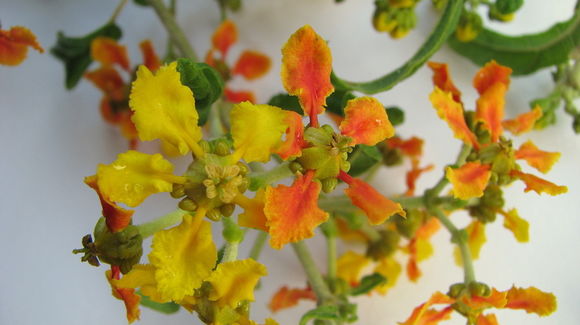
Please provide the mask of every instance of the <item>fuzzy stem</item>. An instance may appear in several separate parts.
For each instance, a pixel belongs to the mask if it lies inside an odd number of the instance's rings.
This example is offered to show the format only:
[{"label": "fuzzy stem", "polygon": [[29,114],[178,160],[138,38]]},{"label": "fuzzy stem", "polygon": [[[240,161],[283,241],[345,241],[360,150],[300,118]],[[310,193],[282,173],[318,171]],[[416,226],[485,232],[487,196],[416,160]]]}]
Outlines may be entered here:
[{"label": "fuzzy stem", "polygon": [[319,305],[328,303],[332,303],[335,299],[324,280],[321,273],[317,268],[315,263],[307,247],[303,241],[295,243],[291,243],[293,248],[304,269],[310,284],[317,296]]},{"label": "fuzzy stem", "polygon": [[142,237],[146,238],[152,235],[158,231],[162,230],[179,222],[182,220],[184,215],[188,214],[188,212],[180,209],[176,209],[178,210],[173,211],[150,222],[142,224],[137,226]]},{"label": "fuzzy stem", "polygon": [[163,4],[162,0],[148,0],[150,4],[154,9],[161,21],[165,27],[170,37],[182,56],[190,59],[193,61],[198,61],[198,58],[195,52],[181,27],[177,23],[170,10]]},{"label": "fuzzy stem", "polygon": [[255,260],[258,260],[265,245],[267,237],[267,233],[262,231],[259,231],[255,239],[252,247],[250,251],[249,257]]},{"label": "fuzzy stem", "polygon": [[222,259],[222,263],[225,262],[229,262],[237,260],[239,244],[241,242],[232,242],[226,241],[224,253]]}]

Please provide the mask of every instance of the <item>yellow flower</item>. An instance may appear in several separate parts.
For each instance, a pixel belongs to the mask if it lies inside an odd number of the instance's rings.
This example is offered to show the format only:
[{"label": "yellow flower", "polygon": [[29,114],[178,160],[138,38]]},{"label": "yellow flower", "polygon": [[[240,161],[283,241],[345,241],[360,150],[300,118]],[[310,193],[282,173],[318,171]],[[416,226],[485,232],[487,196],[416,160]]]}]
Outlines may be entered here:
[{"label": "yellow flower", "polygon": [[192,91],[180,82],[180,75],[177,69],[177,63],[173,62],[167,66],[161,67],[154,76],[146,66],[140,66],[137,72],[137,79],[133,82],[129,104],[134,113],[132,119],[137,129],[140,139],[144,141],[159,139],[163,140],[174,146],[183,155],[192,150],[196,156],[200,157],[204,155],[203,151],[197,143],[202,137],[201,129],[198,125],[198,115],[195,105],[195,101]]},{"label": "yellow flower", "polygon": [[520,217],[516,209],[512,209],[506,212],[500,210],[499,212],[504,216],[504,224],[503,222],[504,227],[511,231],[518,242],[529,242],[529,223],[524,219]]},{"label": "yellow flower", "polygon": [[159,154],[150,155],[131,150],[118,155],[117,160],[109,165],[99,164],[97,171],[97,183],[99,191],[111,201],[116,202],[121,202],[129,206],[134,207],[138,205],[146,199],[151,194],[162,192],[170,192],[174,183],[184,184],[185,178],[173,175],[173,165]]},{"label": "yellow flower", "polygon": [[458,168],[454,168],[448,167],[446,170],[446,178],[453,184],[453,195],[457,198],[464,200],[476,197],[481,197],[487,185],[491,175],[490,166],[486,164],[482,164],[478,162],[469,162]]},{"label": "yellow flower", "polygon": [[359,283],[362,270],[369,264],[370,260],[366,256],[356,253],[352,251],[348,251],[339,258],[337,262],[337,274],[338,278],[342,279],[352,286],[356,286]]},{"label": "yellow flower", "polygon": [[215,301],[219,307],[228,306],[232,308],[237,308],[240,303],[244,301],[254,301],[254,288],[258,282],[261,276],[267,275],[266,267],[252,259],[249,258],[244,260],[240,260],[222,263],[218,265],[216,269],[206,281],[212,285],[213,289],[209,296],[209,301]]},{"label": "yellow flower", "polygon": [[387,279],[386,283],[379,286],[376,289],[377,292],[382,295],[386,294],[389,289],[395,285],[398,278],[401,272],[402,268],[400,264],[396,260],[392,258],[385,258],[381,259],[377,266],[375,267],[374,272],[379,273]]}]

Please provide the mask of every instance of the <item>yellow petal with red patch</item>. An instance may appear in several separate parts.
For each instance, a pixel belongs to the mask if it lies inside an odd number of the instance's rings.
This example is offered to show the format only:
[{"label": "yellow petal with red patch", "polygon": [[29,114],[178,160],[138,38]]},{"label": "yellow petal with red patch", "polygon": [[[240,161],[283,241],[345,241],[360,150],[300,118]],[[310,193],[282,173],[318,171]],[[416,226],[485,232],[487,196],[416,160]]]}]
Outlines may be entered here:
[{"label": "yellow petal with red patch", "polygon": [[445,121],[446,121],[453,132],[455,137],[461,140],[465,143],[479,149],[479,145],[475,136],[468,127],[465,121],[462,105],[454,100],[451,93],[442,91],[437,86],[430,96],[430,100],[432,104],[437,111],[438,116]]},{"label": "yellow petal with red patch", "polygon": [[502,121],[504,117],[505,93],[507,89],[505,85],[501,83],[496,83],[488,88],[480,97],[477,101],[476,116],[476,120],[482,122],[484,127],[489,131],[492,142],[498,142],[499,138],[503,131]]},{"label": "yellow petal with red patch", "polygon": [[213,286],[209,295],[209,300],[215,302],[220,307],[228,306],[235,309],[244,301],[254,301],[254,288],[261,277],[267,275],[266,267],[252,259],[246,259],[220,263],[210,277],[205,280]]},{"label": "yellow petal with red patch", "polygon": [[139,305],[141,298],[138,294],[135,293],[135,289],[129,288],[124,288],[118,287],[112,274],[112,270],[106,270],[106,277],[111,287],[112,291],[112,295],[116,298],[123,301],[126,309],[126,315],[128,323],[132,323],[140,318],[140,312]]},{"label": "yellow petal with red patch", "polygon": [[222,58],[225,58],[231,46],[232,45],[237,42],[238,35],[236,25],[230,20],[224,20],[221,24],[215,31],[212,37],[212,42],[213,48],[217,49],[222,55]]},{"label": "yellow petal with red patch", "polygon": [[164,301],[180,301],[186,296],[193,295],[195,289],[199,288],[204,280],[209,277],[215,265],[217,258],[217,249],[212,239],[211,224],[203,220],[204,216],[199,214],[194,217],[185,215],[181,224],[175,227],[155,233],[151,252],[148,256],[151,263],[155,268],[155,278],[159,294]]},{"label": "yellow petal with red patch", "polygon": [[453,186],[453,193],[454,197],[464,200],[476,197],[481,197],[488,183],[491,174],[489,165],[476,162],[469,162],[458,168],[454,168],[448,167],[446,170],[446,178],[450,181]]},{"label": "yellow petal with red patch", "polygon": [[155,278],[155,267],[150,264],[142,265],[144,264],[138,264],[133,266],[130,272],[126,274],[119,280],[113,280],[113,283],[120,288],[130,288],[135,289],[139,288],[140,293],[146,296],[151,300],[161,303],[169,302],[169,300],[163,299],[157,288],[157,282]]},{"label": "yellow petal with red patch", "polygon": [[557,302],[554,294],[544,292],[534,287],[522,288],[512,287],[507,293],[507,303],[504,308],[516,309],[520,309],[524,310],[528,313],[534,313],[540,316],[547,316],[554,312],[557,308]]},{"label": "yellow petal with red patch", "polygon": [[324,107],[326,103],[326,97],[330,95],[334,90],[330,77],[332,69],[332,59],[330,50],[327,45],[326,41],[316,34],[312,27],[306,25],[294,33],[289,39],[282,49],[282,65],[281,76],[283,84],[289,94],[297,96],[304,111],[305,115],[310,116],[313,126],[318,127],[317,114],[324,112]]},{"label": "yellow petal with red patch", "polygon": [[233,75],[239,75],[243,76],[246,80],[253,80],[258,78],[262,76],[268,72],[271,66],[271,61],[269,57],[259,52],[247,50],[241,54],[236,63],[231,71]]},{"label": "yellow petal with red patch", "polygon": [[283,160],[300,156],[302,154],[302,150],[306,145],[304,138],[304,126],[302,122],[302,117],[298,114],[294,112],[290,111],[285,111],[286,115],[285,121],[289,128],[286,131],[285,140],[281,144],[276,150],[275,153],[279,155]]},{"label": "yellow petal with red patch", "polygon": [[569,190],[566,186],[560,186],[531,174],[521,172],[516,170],[512,170],[510,174],[513,177],[515,177],[523,181],[526,185],[525,192],[534,191],[539,194],[546,193],[553,196],[565,193]]},{"label": "yellow petal with red patch", "polygon": [[435,62],[428,62],[428,67],[432,69],[433,73],[434,73],[432,78],[434,85],[445,92],[451,93],[453,98],[455,102],[461,103],[461,93],[454,84],[450,76],[447,64]]},{"label": "yellow petal with red patch", "polygon": [[527,142],[521,145],[519,149],[515,153],[515,158],[525,160],[529,165],[533,167],[537,170],[543,173],[547,173],[552,167],[560,158],[560,153],[556,152],[551,152],[543,151],[534,145],[531,141],[527,141]]},{"label": "yellow petal with red patch", "polygon": [[[439,321],[444,319],[437,319],[446,317],[447,316],[437,317],[435,316],[433,310],[430,311],[430,307],[435,304],[453,304],[455,300],[439,292],[435,292],[428,301],[420,305],[414,309],[411,315],[405,322],[398,324],[401,325],[433,325],[438,324]],[[449,307],[440,311],[443,313],[450,313],[453,309]]]},{"label": "yellow petal with red patch", "polygon": [[395,214],[406,215],[400,204],[394,202],[388,199],[367,183],[357,178],[353,178],[349,175],[341,171],[339,177],[350,186],[344,190],[346,195],[350,198],[353,204],[364,211],[372,225],[382,224],[386,219]]},{"label": "yellow petal with red patch", "polygon": [[536,106],[533,110],[519,115],[515,119],[506,120],[502,123],[503,127],[509,131],[513,134],[518,135],[529,131],[533,129],[535,122],[543,115],[542,110],[540,106]]},{"label": "yellow petal with red patch", "polygon": [[479,310],[483,309],[492,308],[502,308],[506,305],[507,301],[507,292],[501,292],[492,287],[490,295],[486,297],[478,296],[462,296],[461,301],[469,306],[473,309]]},{"label": "yellow petal with red patch", "polygon": [[297,177],[291,186],[279,185],[275,188],[269,187],[266,190],[265,205],[264,211],[267,218],[267,224],[271,236],[270,243],[273,248],[278,249],[282,248],[286,244],[292,242],[297,242],[313,236],[315,228],[328,219],[328,213],[320,209],[317,204],[318,198],[321,188],[321,184],[317,181],[313,181],[314,171],[309,171],[305,175]]},{"label": "yellow petal with red patch", "polygon": [[140,66],[137,72],[137,79],[133,82],[130,97],[129,105],[134,112],[133,119],[141,140],[148,141],[159,139],[166,141],[176,147],[183,156],[191,149],[199,157],[203,156],[203,152],[197,143],[202,137],[201,130],[198,124],[198,115],[195,105],[195,101],[192,91],[180,82],[180,74],[177,70],[177,63],[173,61],[170,65],[159,68],[155,75],[145,66]]},{"label": "yellow petal with red patch", "polygon": [[499,325],[499,323],[498,323],[495,315],[494,314],[490,314],[484,315],[485,314],[480,314],[477,319],[476,321],[476,325]]},{"label": "yellow petal with red patch", "polygon": [[234,198],[234,203],[240,206],[244,211],[238,215],[238,222],[240,226],[252,228],[268,232],[268,227],[266,226],[267,220],[264,211],[265,201],[265,192],[263,188],[256,192],[255,198],[250,199],[240,194]]},{"label": "yellow petal with red patch", "polygon": [[338,258],[337,263],[337,277],[343,280],[350,285],[354,287],[354,286],[358,285],[360,281],[361,273],[366,266],[370,263],[370,259],[365,256],[352,251],[348,251]]},{"label": "yellow petal with red patch", "polygon": [[153,72],[159,69],[161,62],[153,46],[153,43],[149,40],[143,40],[139,45],[143,58],[143,63],[149,70]]},{"label": "yellow petal with red patch", "polygon": [[115,39],[104,37],[96,37],[91,43],[91,57],[96,61],[102,64],[103,66],[108,67],[112,66],[113,64],[117,64],[125,70],[129,71],[130,67],[129,60],[126,47],[117,43]]},{"label": "yellow petal with red patch", "polygon": [[[474,221],[468,225],[465,230],[466,230],[468,238],[467,239],[467,244],[470,252],[471,258],[475,260],[479,258],[480,253],[481,249],[487,240],[485,232],[485,225],[479,221]],[[454,253],[456,262],[459,265],[463,265],[462,256],[460,251],[457,246]]]},{"label": "yellow petal with red patch", "polygon": [[510,76],[512,71],[511,68],[505,66],[499,65],[496,61],[492,60],[479,70],[474,78],[473,83],[474,88],[476,88],[480,95],[486,92],[489,88],[495,84],[501,84],[505,85],[506,91],[509,87],[510,81]]},{"label": "yellow petal with red patch", "polygon": [[307,300],[316,301],[317,299],[315,294],[310,288],[300,289],[295,288],[291,289],[285,286],[284,286],[278,290],[271,299],[268,305],[269,309],[274,313],[279,311],[283,309],[289,308],[297,305],[300,300]]},{"label": "yellow petal with red patch", "polygon": [[107,196],[103,195],[100,190],[97,181],[97,175],[85,177],[84,182],[89,186],[95,190],[99,197],[102,208],[102,214],[105,219],[106,224],[108,229],[112,232],[116,232],[122,230],[130,224],[132,216],[135,211],[123,209],[119,206],[110,200]]},{"label": "yellow petal with red patch", "polygon": [[506,212],[500,210],[500,212],[504,217],[504,221],[503,226],[507,229],[511,231],[518,242],[524,243],[529,241],[529,223],[524,219],[520,217],[516,209],[512,209]]},{"label": "yellow petal with red patch", "polygon": [[255,105],[248,102],[243,102],[233,106],[230,114],[232,123],[231,132],[233,138],[235,151],[234,156],[243,159],[247,162],[259,161],[260,162],[268,162],[270,155],[281,143],[282,137],[288,127],[286,123],[286,111],[274,106],[266,105]]},{"label": "yellow petal with red patch", "polygon": [[159,154],[150,155],[136,151],[130,150],[124,153],[119,154],[116,161],[109,165],[99,164],[97,171],[97,182],[99,190],[105,197],[114,202],[121,202],[129,206],[134,207],[138,205],[146,199],[151,194],[162,192],[171,192],[174,183],[185,184],[185,178],[173,175],[173,165]]},{"label": "yellow petal with red patch", "polygon": [[26,27],[19,26],[15,26],[8,30],[0,30],[0,64],[12,66],[18,65],[27,57],[28,47],[31,47],[43,54],[44,50],[38,42],[35,35]]},{"label": "yellow petal with red patch", "polygon": [[250,91],[237,91],[227,88],[225,88],[224,93],[225,98],[230,102],[235,104],[247,101],[254,104],[256,103],[256,99],[254,93]]},{"label": "yellow petal with red patch", "polygon": [[402,270],[401,266],[395,259],[391,258],[384,258],[379,261],[375,268],[373,272],[379,273],[387,279],[387,282],[375,288],[375,289],[379,294],[383,295],[387,293],[389,289],[393,287],[396,283],[399,276]]},{"label": "yellow petal with red patch", "polygon": [[355,99],[349,100],[344,110],[345,118],[341,123],[339,128],[342,134],[353,138],[352,145],[359,144],[364,144],[372,146],[385,139],[393,136],[395,132],[394,128],[389,120],[385,109],[381,103],[376,99],[371,97],[361,97]]},{"label": "yellow petal with red patch", "polygon": [[101,67],[99,69],[85,73],[85,77],[89,80],[98,88],[102,91],[109,97],[114,100],[119,101],[126,100],[126,93],[125,82],[117,70],[111,67]]}]

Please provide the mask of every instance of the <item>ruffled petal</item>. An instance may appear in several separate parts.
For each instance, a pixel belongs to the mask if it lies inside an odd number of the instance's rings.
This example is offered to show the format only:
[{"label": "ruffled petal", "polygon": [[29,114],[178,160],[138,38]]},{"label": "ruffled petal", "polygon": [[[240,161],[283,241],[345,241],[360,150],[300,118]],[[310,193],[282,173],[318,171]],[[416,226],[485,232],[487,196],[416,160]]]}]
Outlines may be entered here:
[{"label": "ruffled petal", "polygon": [[28,47],[31,47],[43,54],[44,50],[38,42],[35,35],[26,27],[19,26],[15,26],[8,30],[0,30],[0,64],[12,66],[18,65],[27,57]]},{"label": "ruffled petal", "polygon": [[480,97],[477,101],[476,116],[476,120],[482,122],[484,127],[489,131],[492,143],[498,142],[499,138],[503,131],[502,121],[504,117],[505,95],[507,89],[505,85],[501,83],[497,83],[490,86]]},{"label": "ruffled petal", "polygon": [[529,223],[524,219],[520,217],[516,209],[512,209],[507,212],[499,211],[504,217],[504,221],[503,226],[507,229],[511,231],[518,242],[524,243],[529,241]]},{"label": "ruffled petal", "polygon": [[266,225],[267,221],[266,216],[264,212],[265,201],[265,192],[263,188],[258,190],[254,198],[250,199],[240,194],[234,200],[235,203],[241,207],[244,211],[238,215],[238,222],[240,226],[252,228],[268,232],[268,228]]},{"label": "ruffled petal", "polygon": [[352,145],[359,144],[364,144],[372,146],[385,139],[393,136],[395,131],[382,104],[377,99],[370,97],[361,97],[348,101],[344,110],[345,118],[341,123],[339,128],[342,134],[353,138]]},{"label": "ruffled petal", "polygon": [[428,62],[428,67],[432,69],[433,73],[434,73],[432,78],[435,86],[447,93],[451,93],[453,98],[455,102],[461,103],[461,93],[457,87],[454,84],[450,76],[447,64],[435,62]]},{"label": "ruffled petal", "polygon": [[507,301],[507,292],[501,292],[492,287],[490,295],[486,297],[476,296],[463,296],[462,301],[464,303],[473,309],[479,310],[483,309],[492,308],[502,308],[506,305]]},{"label": "ruffled petal", "polygon": [[464,200],[476,197],[481,197],[487,185],[491,175],[490,166],[486,164],[482,164],[478,162],[469,162],[458,168],[454,168],[448,167],[446,170],[446,178],[450,181],[453,186],[453,193],[454,197]]},{"label": "ruffled petal", "polygon": [[365,256],[352,251],[348,251],[338,258],[337,263],[337,277],[343,280],[351,286],[355,286],[359,284],[360,280],[361,273],[366,266],[370,263],[370,259]]},{"label": "ruffled petal", "polygon": [[209,298],[210,301],[215,301],[219,307],[228,306],[235,309],[244,301],[254,301],[254,288],[261,277],[267,275],[266,267],[252,259],[248,259],[232,261],[218,264],[216,269],[206,281],[212,285],[212,290],[210,291]]},{"label": "ruffled petal", "polygon": [[143,58],[143,63],[149,70],[153,72],[158,70],[161,65],[161,61],[158,56],[154,49],[153,44],[150,40],[143,40],[139,45]]},{"label": "ruffled petal", "polygon": [[423,145],[424,141],[417,137],[412,137],[406,140],[404,140],[397,136],[385,140],[388,146],[388,147],[392,149],[399,149],[406,156],[414,158],[421,156],[422,154]]},{"label": "ruffled petal", "polygon": [[547,173],[552,167],[560,158],[560,153],[556,152],[549,152],[538,149],[531,141],[527,141],[527,142],[521,145],[519,149],[515,153],[515,158],[524,160],[531,166],[537,170],[543,173]]},{"label": "ruffled petal", "polygon": [[122,230],[130,224],[132,216],[135,211],[123,209],[119,206],[110,200],[107,196],[103,195],[100,190],[97,181],[97,175],[85,177],[84,182],[96,191],[99,197],[102,208],[102,214],[105,219],[106,224],[108,229],[112,232],[116,232]]},{"label": "ruffled petal", "polygon": [[232,70],[232,75],[239,75],[243,76],[246,80],[253,80],[258,78],[262,76],[268,72],[271,66],[271,61],[269,57],[259,52],[254,51],[246,50],[240,56],[237,61]]},{"label": "ruffled petal", "polygon": [[271,299],[268,306],[271,311],[275,313],[283,309],[289,308],[297,305],[300,300],[307,300],[316,301],[317,299],[316,295],[310,288],[300,289],[295,288],[291,289],[285,286],[283,286],[277,291]]},{"label": "ruffled petal", "polygon": [[484,315],[485,314],[480,314],[477,319],[476,321],[476,325],[499,325],[499,323],[498,323],[495,315],[494,314],[490,314]]},{"label": "ruffled petal", "polygon": [[283,160],[300,156],[302,150],[306,145],[304,138],[304,126],[302,122],[302,117],[298,114],[294,112],[290,111],[285,111],[286,115],[285,121],[288,126],[286,131],[285,140],[281,144],[276,150],[275,153],[279,155]]},{"label": "ruffled petal", "polygon": [[126,309],[126,315],[128,323],[133,323],[134,321],[139,319],[140,315],[139,302],[140,304],[141,297],[135,293],[135,289],[118,287],[116,283],[111,270],[107,270],[106,273],[106,277],[111,287],[112,291],[112,295],[116,298],[123,301]]},{"label": "ruffled petal", "polygon": [[119,101],[126,100],[126,93],[125,82],[117,70],[111,67],[102,67],[98,69],[93,71],[87,72],[84,76],[94,84],[98,88],[106,94],[109,98]]},{"label": "ruffled petal", "polygon": [[492,60],[492,61],[488,63],[478,71],[474,78],[473,83],[474,88],[476,88],[480,95],[486,92],[489,88],[495,84],[500,83],[504,85],[506,89],[509,88],[510,80],[510,76],[512,71],[511,68],[505,66],[499,65],[496,61]]},{"label": "ruffled petal", "polygon": [[441,320],[446,319],[444,315],[451,312],[453,309],[449,307],[442,310],[443,316],[436,316],[434,310],[430,309],[431,306],[435,304],[453,304],[455,300],[439,292],[435,292],[426,303],[420,305],[414,309],[410,317],[404,322],[398,325],[433,325],[437,324]]},{"label": "ruffled petal", "polygon": [[479,145],[477,139],[473,133],[468,127],[465,121],[462,105],[459,103],[453,100],[451,93],[442,91],[442,90],[436,87],[429,97],[432,104],[437,111],[438,116],[445,121],[446,121],[453,132],[455,137],[461,140],[465,143],[479,149]]},{"label": "ruffled petal", "polygon": [[519,115],[515,118],[510,120],[506,120],[502,123],[503,127],[509,131],[513,134],[518,135],[529,131],[533,129],[535,122],[543,115],[542,110],[540,106],[536,106],[533,110]]},{"label": "ruffled petal", "polygon": [[125,70],[129,71],[130,67],[129,60],[126,47],[117,43],[117,41],[111,38],[103,37],[96,37],[91,43],[91,57],[96,61],[100,63],[106,67],[110,67],[114,64],[117,64]]},{"label": "ruffled petal", "polygon": [[557,302],[554,294],[544,292],[534,287],[522,288],[512,287],[507,293],[507,303],[504,308],[516,309],[520,309],[524,310],[528,313],[534,313],[540,316],[547,316],[554,312],[557,308]]},{"label": "ruffled petal", "polygon": [[379,294],[384,295],[395,285],[402,270],[401,265],[395,259],[391,258],[382,258],[376,266],[373,272],[379,273],[387,279],[386,283],[379,286],[375,289]]},{"label": "ruffled petal", "polygon": [[546,193],[553,196],[565,193],[569,190],[566,186],[561,186],[545,180],[534,175],[521,172],[516,170],[512,170],[510,174],[513,177],[515,177],[523,181],[526,185],[525,192],[534,191],[539,194]]}]

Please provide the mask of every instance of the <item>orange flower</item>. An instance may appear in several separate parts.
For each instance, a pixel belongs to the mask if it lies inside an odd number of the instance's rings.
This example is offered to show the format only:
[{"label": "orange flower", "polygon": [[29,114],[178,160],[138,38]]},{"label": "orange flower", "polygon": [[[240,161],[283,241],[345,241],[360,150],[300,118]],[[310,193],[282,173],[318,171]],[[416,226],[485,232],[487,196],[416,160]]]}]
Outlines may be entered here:
[{"label": "orange flower", "polygon": [[269,71],[271,65],[271,61],[269,57],[259,52],[246,50],[241,55],[238,59],[232,70],[232,74],[236,75],[240,75],[249,80],[257,79],[262,76]]},{"label": "orange flower", "polygon": [[250,91],[235,91],[228,88],[225,88],[224,93],[225,98],[230,102],[235,104],[240,103],[246,101],[248,101],[254,104],[257,102],[254,93]]},{"label": "orange flower", "polygon": [[453,186],[453,195],[457,198],[464,200],[476,197],[481,197],[488,183],[491,174],[489,165],[476,162],[469,162],[458,168],[454,168],[448,167],[446,170],[446,176]]},{"label": "orange flower", "polygon": [[523,288],[512,287],[507,293],[507,298],[508,302],[505,307],[512,309],[522,309],[529,313],[535,313],[540,316],[547,316],[557,309],[556,297],[551,293],[543,292],[535,287]]},{"label": "orange flower", "polygon": [[515,177],[523,181],[526,185],[525,192],[528,192],[532,190],[539,194],[546,193],[553,196],[561,194],[566,193],[568,190],[566,186],[560,186],[540,178],[531,174],[524,173],[516,170],[512,170],[510,174],[513,177]]},{"label": "orange flower", "polygon": [[286,123],[288,126],[286,133],[286,138],[284,142],[279,146],[276,152],[283,160],[287,160],[291,157],[296,157],[301,155],[301,151],[306,145],[304,138],[304,127],[302,123],[302,117],[296,113],[288,111],[286,119]]},{"label": "orange flower", "polygon": [[8,30],[0,30],[0,64],[12,66],[18,65],[26,58],[29,46],[41,53],[45,51],[38,42],[35,35],[26,27],[19,26],[15,26]]},{"label": "orange flower", "polygon": [[505,89],[509,88],[510,80],[510,76],[512,71],[511,68],[505,66],[499,65],[496,61],[492,60],[479,70],[473,80],[473,85],[477,90],[480,95],[486,92],[489,88],[495,84],[499,83],[505,85]]},{"label": "orange flower", "polygon": [[515,118],[510,120],[506,120],[502,122],[503,127],[512,133],[516,135],[526,132],[530,131],[534,126],[535,122],[543,115],[542,110],[540,106],[536,106],[534,109],[528,112],[521,114]]},{"label": "orange flower", "polygon": [[268,306],[271,311],[275,313],[283,309],[289,308],[297,305],[300,300],[307,300],[316,301],[317,299],[315,294],[311,288],[298,289],[296,288],[290,289],[286,286],[284,286],[278,290],[271,299],[271,300]]},{"label": "orange flower", "polygon": [[407,140],[404,140],[397,136],[391,138],[386,140],[388,147],[394,149],[399,149],[405,155],[411,157],[417,157],[422,155],[423,140],[417,137],[412,137]]},{"label": "orange flower", "polygon": [[105,219],[107,227],[111,232],[116,232],[122,230],[130,224],[132,216],[135,211],[123,209],[119,206],[114,202],[113,202],[100,191],[97,182],[97,175],[85,177],[85,183],[89,186],[95,190],[99,197],[102,208],[102,214]]},{"label": "orange flower", "polygon": [[431,218],[419,228],[409,243],[407,247],[410,257],[406,267],[407,275],[411,281],[416,282],[422,274],[417,263],[428,258],[433,253],[433,249],[429,241],[432,236],[441,228],[440,222],[435,218]]},{"label": "orange flower", "polygon": [[498,142],[499,138],[503,131],[502,120],[504,116],[505,96],[507,89],[506,85],[499,82],[489,86],[485,92],[481,94],[477,101],[476,120],[482,122],[484,127],[490,132],[492,142]]},{"label": "orange flower", "polygon": [[437,87],[435,89],[431,94],[430,97],[431,104],[436,108],[438,116],[442,119],[446,121],[453,132],[455,137],[461,140],[465,143],[472,146],[478,150],[479,146],[477,139],[473,133],[468,127],[465,121],[462,104],[455,101],[453,98],[451,93],[445,92]]},{"label": "orange flower", "polygon": [[270,243],[273,248],[280,249],[286,244],[292,242],[297,242],[313,236],[314,234],[313,230],[319,225],[327,220],[328,214],[318,207],[317,202],[321,187],[320,182],[313,180],[314,175],[314,171],[308,171],[305,175],[298,177],[290,187],[283,185],[279,185],[275,188],[269,187],[266,190],[265,203],[264,211],[267,219],[267,226],[271,236]]},{"label": "orange flower", "polygon": [[416,188],[416,182],[421,175],[425,172],[432,170],[435,166],[433,164],[420,168],[418,159],[412,159],[412,168],[408,171],[406,175],[406,179],[407,191],[405,192],[405,196],[413,196]]},{"label": "orange flower", "polygon": [[216,30],[212,36],[212,42],[213,48],[218,50],[221,54],[223,59],[226,57],[229,50],[232,45],[237,42],[237,29],[235,24],[230,20],[225,20]]},{"label": "orange flower", "polygon": [[152,41],[148,40],[144,40],[139,44],[143,57],[143,63],[148,69],[152,71],[156,71],[161,66],[161,62],[153,47]]},{"label": "orange flower", "polygon": [[450,77],[448,68],[447,64],[440,63],[434,62],[428,62],[428,66],[433,70],[433,77],[432,77],[434,85],[439,88],[445,92],[449,92],[452,94],[454,101],[461,103],[461,93],[456,87]]},{"label": "orange flower", "polygon": [[393,127],[382,104],[377,99],[370,97],[361,97],[348,101],[344,110],[345,118],[341,123],[339,128],[342,134],[353,138],[352,145],[359,144],[364,144],[372,146],[385,139],[393,136],[395,132]]},{"label": "orange flower", "polygon": [[312,126],[318,127],[318,122],[317,115],[323,112],[327,97],[335,90],[330,80],[332,66],[332,59],[330,50],[327,45],[326,41],[319,36],[309,25],[305,25],[292,35],[282,49],[282,69],[281,73],[283,85],[289,94],[297,96],[304,111],[310,118]]},{"label": "orange flower", "polygon": [[103,37],[98,37],[91,42],[91,57],[96,61],[101,63],[103,67],[111,67],[113,64],[117,64],[125,70],[129,71],[130,67],[129,60],[126,47],[117,43],[117,41],[111,38]]},{"label": "orange flower", "polygon": [[527,142],[521,145],[519,149],[515,153],[515,158],[524,160],[531,166],[543,173],[547,173],[551,168],[560,158],[560,153],[556,152],[551,152],[543,151],[537,148],[531,141],[527,141]]},{"label": "orange flower", "polygon": [[112,295],[116,298],[123,301],[126,309],[126,316],[129,323],[133,323],[134,321],[139,319],[140,315],[139,302],[140,304],[141,297],[135,293],[135,289],[129,288],[121,288],[117,287],[116,280],[120,280],[120,270],[118,266],[112,266],[110,270],[106,271],[106,277],[111,287],[112,291]]}]

